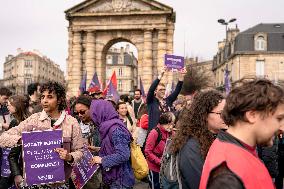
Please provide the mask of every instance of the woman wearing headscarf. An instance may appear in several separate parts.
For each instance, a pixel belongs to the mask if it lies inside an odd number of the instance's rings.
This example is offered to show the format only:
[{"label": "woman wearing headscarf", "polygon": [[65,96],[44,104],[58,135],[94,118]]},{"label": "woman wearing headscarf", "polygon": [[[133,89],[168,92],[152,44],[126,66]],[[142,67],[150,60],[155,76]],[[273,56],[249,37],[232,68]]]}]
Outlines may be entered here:
[{"label": "woman wearing headscarf", "polygon": [[93,100],[90,109],[91,117],[95,124],[98,126],[100,135],[101,143],[101,148],[98,156],[94,156],[90,164],[100,164],[102,169],[103,182],[111,189],[127,189],[132,188],[135,182],[133,171],[131,167],[130,160],[130,143],[132,139],[131,134],[126,127],[120,118],[118,114],[110,102],[103,100]]}]

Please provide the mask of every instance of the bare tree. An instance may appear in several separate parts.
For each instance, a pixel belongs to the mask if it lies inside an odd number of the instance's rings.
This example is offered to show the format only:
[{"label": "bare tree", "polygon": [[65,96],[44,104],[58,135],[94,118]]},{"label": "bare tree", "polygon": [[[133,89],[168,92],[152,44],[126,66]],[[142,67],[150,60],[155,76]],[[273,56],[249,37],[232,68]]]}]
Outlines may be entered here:
[{"label": "bare tree", "polygon": [[185,76],[183,86],[181,93],[181,94],[186,95],[190,95],[197,91],[199,91],[202,89],[204,89],[210,86],[209,76],[207,75],[205,71],[201,70],[198,66],[195,66],[195,64],[191,64],[187,66],[187,73]]}]

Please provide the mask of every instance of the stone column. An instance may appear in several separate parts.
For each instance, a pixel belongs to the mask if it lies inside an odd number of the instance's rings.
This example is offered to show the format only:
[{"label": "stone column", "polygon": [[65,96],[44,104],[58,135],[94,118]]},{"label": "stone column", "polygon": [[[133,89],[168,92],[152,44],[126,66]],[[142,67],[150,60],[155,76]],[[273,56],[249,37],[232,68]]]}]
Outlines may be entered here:
[{"label": "stone column", "polygon": [[[160,29],[158,32],[158,53],[157,70],[159,75],[161,71],[161,70],[164,65],[164,57],[167,52],[167,33],[165,29]],[[167,74],[165,74],[162,80],[162,83],[166,84],[167,82]]]},{"label": "stone column", "polygon": [[95,32],[93,31],[87,31],[86,44],[86,61],[87,79],[87,88],[90,83],[95,72],[95,39]]},{"label": "stone column", "polygon": [[152,63],[152,55],[153,57],[152,50],[152,30],[145,30],[144,33],[144,42],[143,59],[143,70],[142,81],[146,91],[148,91],[149,88],[153,80]]},{"label": "stone column", "polygon": [[[174,26],[171,22],[168,27],[167,34],[167,54],[173,54],[173,42],[174,30]],[[170,83],[171,84],[173,80],[176,80],[176,78],[175,78],[177,74],[172,72],[169,72],[168,75],[168,83]]]},{"label": "stone column", "polygon": [[71,28],[68,28],[68,50],[67,65],[67,70],[66,79],[67,81],[71,81],[72,79],[72,56],[73,40],[73,33]]},{"label": "stone column", "polygon": [[103,41],[99,40],[103,38],[97,36],[99,35],[96,35],[96,36],[95,44],[96,43],[95,47],[96,51],[95,56],[96,57],[95,60],[96,67],[95,69],[98,76],[99,81],[102,83],[103,87],[105,87],[105,76],[106,74],[105,65],[103,65],[102,52],[105,45],[104,45]]},{"label": "stone column", "polygon": [[138,66],[137,71],[137,76],[138,80],[137,80],[138,82],[137,87],[140,87],[139,82],[141,76],[142,78],[143,72],[143,53],[144,55],[143,50],[144,46],[143,39],[144,37],[142,36],[140,40],[138,40],[140,41],[136,43],[136,47],[138,51],[138,55],[137,59],[138,57],[137,68]]},{"label": "stone column", "polygon": [[73,41],[72,60],[72,65],[71,63],[72,69],[72,80],[69,80],[72,94],[75,95],[77,95],[79,90],[79,88],[83,73],[82,72],[82,51],[81,36],[81,32],[77,31],[75,32],[74,33]]}]

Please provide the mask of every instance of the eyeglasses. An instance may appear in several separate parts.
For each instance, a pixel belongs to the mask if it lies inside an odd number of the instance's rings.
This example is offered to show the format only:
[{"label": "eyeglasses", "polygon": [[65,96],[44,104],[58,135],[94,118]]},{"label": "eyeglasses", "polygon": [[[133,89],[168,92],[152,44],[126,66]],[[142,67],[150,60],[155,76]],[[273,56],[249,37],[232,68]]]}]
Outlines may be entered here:
[{"label": "eyeglasses", "polygon": [[75,115],[84,115],[85,114],[87,110],[80,110],[79,112],[75,112]]},{"label": "eyeglasses", "polygon": [[208,112],[211,113],[216,114],[220,116],[221,116],[222,112]]}]

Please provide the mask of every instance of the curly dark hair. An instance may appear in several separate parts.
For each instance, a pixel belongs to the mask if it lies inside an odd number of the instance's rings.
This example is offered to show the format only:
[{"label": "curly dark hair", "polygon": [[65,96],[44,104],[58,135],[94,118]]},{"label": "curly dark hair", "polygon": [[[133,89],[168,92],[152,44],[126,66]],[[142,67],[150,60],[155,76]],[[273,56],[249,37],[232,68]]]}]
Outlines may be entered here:
[{"label": "curly dark hair", "polygon": [[46,83],[45,83],[41,86],[40,91],[42,93],[46,91],[48,91],[50,93],[54,92],[57,97],[58,103],[59,101],[58,110],[60,111],[64,110],[67,106],[66,99],[66,91],[64,87],[59,83],[54,81],[50,81]]},{"label": "curly dark hair", "polygon": [[37,91],[39,85],[40,87],[40,84],[38,83],[32,83],[28,85],[27,90],[29,96],[33,95],[35,91]]},{"label": "curly dark hair", "polygon": [[245,113],[250,110],[262,112],[264,117],[270,113],[274,113],[276,110],[278,105],[284,103],[284,92],[282,87],[275,85],[270,81],[266,79],[247,79],[237,83],[236,87],[234,87],[227,97],[227,101],[222,113],[222,117],[226,125],[234,126],[237,121],[242,121],[247,122],[247,117],[246,119]]},{"label": "curly dark hair", "polygon": [[182,149],[182,148],[187,142],[190,137],[193,137],[197,139],[200,145],[201,154],[205,159],[210,146],[215,138],[213,134],[208,129],[208,120],[207,122],[208,115],[225,97],[219,92],[215,90],[210,90],[208,91],[200,92],[196,94],[190,107],[183,110],[179,118],[177,131],[173,139],[172,152],[176,153]]}]

